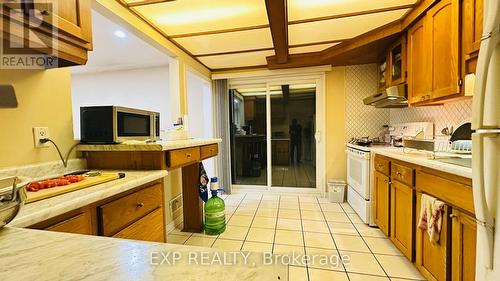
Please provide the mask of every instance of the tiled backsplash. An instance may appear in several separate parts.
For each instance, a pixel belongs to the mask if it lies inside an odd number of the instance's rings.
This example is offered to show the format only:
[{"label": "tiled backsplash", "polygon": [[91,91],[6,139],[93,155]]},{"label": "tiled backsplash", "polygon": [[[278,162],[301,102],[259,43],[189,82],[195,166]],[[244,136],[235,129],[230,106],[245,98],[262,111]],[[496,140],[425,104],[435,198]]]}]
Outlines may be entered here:
[{"label": "tiled backsplash", "polygon": [[370,137],[383,136],[387,130],[382,125],[411,122],[434,122],[435,135],[440,135],[442,129],[446,127],[455,129],[464,122],[470,122],[472,111],[472,99],[446,103],[445,105],[438,106],[412,107],[397,109],[381,109],[369,106],[363,104],[363,99],[368,96],[374,94],[377,90],[377,69],[375,64],[368,64],[364,65],[346,66],[345,83],[346,140],[357,137],[370,136]]},{"label": "tiled backsplash", "polygon": [[345,91],[346,97],[345,101],[346,127],[346,141],[352,138],[365,137],[367,136],[372,137],[383,136],[386,130],[383,125],[389,125],[390,115],[388,109],[379,109],[372,106],[364,105],[363,100],[366,97],[375,94],[377,90],[377,66],[374,64],[361,65],[347,66],[345,74]]},{"label": "tiled backsplash", "polygon": [[434,122],[435,135],[440,135],[442,129],[446,127],[455,129],[464,122],[470,122],[472,114],[472,99],[468,99],[460,101],[447,103],[441,106],[417,107],[413,107],[398,109],[390,109],[390,120],[391,124],[398,123],[423,121],[426,122]]}]

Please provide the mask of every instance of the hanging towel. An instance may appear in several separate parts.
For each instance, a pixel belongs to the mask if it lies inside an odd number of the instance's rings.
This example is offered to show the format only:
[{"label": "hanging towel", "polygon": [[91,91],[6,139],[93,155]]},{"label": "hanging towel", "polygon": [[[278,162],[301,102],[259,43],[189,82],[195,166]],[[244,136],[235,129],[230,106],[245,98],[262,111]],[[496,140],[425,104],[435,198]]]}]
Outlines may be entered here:
[{"label": "hanging towel", "polygon": [[423,230],[426,230],[429,236],[431,243],[436,244],[439,242],[441,228],[442,226],[443,209],[445,204],[441,201],[431,196],[422,193],[421,202],[421,208],[418,227]]},{"label": "hanging towel", "polygon": [[201,198],[205,203],[208,199],[208,188],[207,188],[209,181],[209,177],[208,177],[206,172],[202,163],[200,163],[199,168],[200,166],[199,175],[199,184],[198,186],[200,199]]}]

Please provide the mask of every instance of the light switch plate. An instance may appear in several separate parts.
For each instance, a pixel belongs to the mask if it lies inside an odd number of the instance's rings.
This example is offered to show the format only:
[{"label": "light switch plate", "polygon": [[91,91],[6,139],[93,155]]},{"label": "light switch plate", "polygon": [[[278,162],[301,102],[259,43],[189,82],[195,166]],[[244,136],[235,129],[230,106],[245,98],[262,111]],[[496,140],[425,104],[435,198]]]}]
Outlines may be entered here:
[{"label": "light switch plate", "polygon": [[35,127],[33,128],[34,144],[35,148],[38,148],[49,147],[49,143],[41,143],[40,140],[42,139],[49,138],[49,131],[48,127]]}]

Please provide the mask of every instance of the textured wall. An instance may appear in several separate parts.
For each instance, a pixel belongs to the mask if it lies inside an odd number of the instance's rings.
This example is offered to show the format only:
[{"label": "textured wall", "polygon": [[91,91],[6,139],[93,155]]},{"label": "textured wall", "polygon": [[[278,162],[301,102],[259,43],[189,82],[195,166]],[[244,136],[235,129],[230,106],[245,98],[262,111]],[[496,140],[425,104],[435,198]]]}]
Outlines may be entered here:
[{"label": "textured wall", "polygon": [[472,99],[468,99],[463,101],[451,102],[441,106],[417,107],[413,107],[398,109],[390,109],[390,118],[391,124],[397,123],[423,121],[434,123],[435,130],[435,134],[439,135],[442,129],[446,127],[452,127],[456,129],[462,122],[470,122],[472,111]]},{"label": "textured wall", "polygon": [[377,66],[374,64],[368,64],[366,65],[358,65],[346,67],[345,76],[345,115],[346,137],[347,142],[352,138],[365,137],[367,136],[372,137],[383,136],[386,130],[382,125],[388,125],[390,120],[389,109],[379,109],[372,106],[364,105],[363,100],[366,97],[374,94],[377,90]]}]

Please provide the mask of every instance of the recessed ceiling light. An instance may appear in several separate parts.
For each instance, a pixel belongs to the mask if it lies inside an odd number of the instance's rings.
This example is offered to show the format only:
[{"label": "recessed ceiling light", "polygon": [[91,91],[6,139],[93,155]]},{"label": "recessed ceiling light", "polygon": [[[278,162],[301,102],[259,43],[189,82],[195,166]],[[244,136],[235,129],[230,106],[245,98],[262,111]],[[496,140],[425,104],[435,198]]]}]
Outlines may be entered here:
[{"label": "recessed ceiling light", "polygon": [[120,30],[116,30],[114,33],[115,36],[119,38],[123,38],[127,37],[126,33],[124,31]]}]

